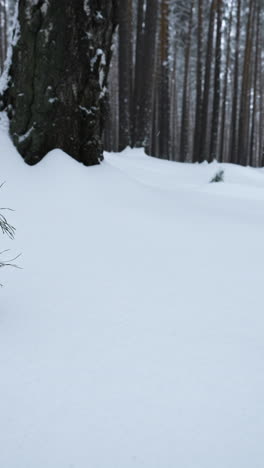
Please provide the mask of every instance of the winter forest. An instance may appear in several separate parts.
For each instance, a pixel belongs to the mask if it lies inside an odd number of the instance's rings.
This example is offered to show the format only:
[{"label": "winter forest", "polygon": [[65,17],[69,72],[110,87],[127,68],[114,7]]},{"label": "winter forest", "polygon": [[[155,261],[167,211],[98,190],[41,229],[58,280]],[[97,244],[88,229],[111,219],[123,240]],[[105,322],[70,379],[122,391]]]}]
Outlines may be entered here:
[{"label": "winter forest", "polygon": [[[122,0],[115,21],[120,24],[114,35],[112,49],[113,55],[110,67],[107,119],[103,139],[104,148],[109,151],[120,151],[127,147],[144,147],[147,154],[172,161],[188,162],[217,161],[259,167],[263,166],[264,151],[263,132],[263,66],[263,19],[264,13],[262,0],[176,0]],[[7,54],[8,35],[12,26],[15,4],[14,0],[1,0],[1,71]]]},{"label": "winter forest", "polygon": [[263,311],[264,219],[264,0],[0,0],[0,417],[0,468],[263,468],[264,394],[264,316]]},{"label": "winter forest", "polygon": [[227,0],[163,1],[154,0],[148,2],[127,0],[120,14],[120,24],[110,76],[111,104],[111,118],[108,124],[105,139],[106,148],[117,151],[129,146],[135,147],[144,146],[148,154],[175,161],[188,162],[216,161],[263,167],[263,29],[264,4],[260,1]]}]

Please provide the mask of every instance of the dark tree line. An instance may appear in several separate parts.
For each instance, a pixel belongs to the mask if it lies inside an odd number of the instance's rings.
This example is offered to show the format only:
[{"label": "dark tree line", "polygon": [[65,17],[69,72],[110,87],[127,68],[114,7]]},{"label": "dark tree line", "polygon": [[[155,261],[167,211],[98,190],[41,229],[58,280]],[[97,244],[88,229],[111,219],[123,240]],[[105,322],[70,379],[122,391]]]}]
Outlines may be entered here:
[{"label": "dark tree line", "polygon": [[163,158],[179,161],[197,162],[217,160],[245,165],[260,166],[264,165],[264,100],[264,0],[177,0],[124,0],[125,5],[120,12],[120,26],[116,40],[115,55],[111,68],[111,117],[105,133],[105,144],[107,149],[120,150],[129,145],[133,147],[144,146],[147,153]]},{"label": "dark tree line", "polygon": [[[264,0],[132,0],[72,0],[60,11],[57,0],[0,0],[0,24],[1,28],[0,67],[2,71],[7,51],[7,38],[15,3],[17,3],[20,28],[17,42],[14,47],[12,65],[9,71],[9,83],[2,101],[2,109],[7,110],[10,120],[10,129],[13,140],[26,162],[33,164],[39,161],[47,152],[55,147],[61,148],[86,165],[100,162],[103,149],[120,151],[127,146],[144,147],[147,153],[157,157],[184,162],[220,161],[256,166],[264,166]],[[108,72],[113,49],[109,82],[107,86]],[[113,35],[117,23],[117,33]],[[107,105],[108,94],[111,100]]]}]

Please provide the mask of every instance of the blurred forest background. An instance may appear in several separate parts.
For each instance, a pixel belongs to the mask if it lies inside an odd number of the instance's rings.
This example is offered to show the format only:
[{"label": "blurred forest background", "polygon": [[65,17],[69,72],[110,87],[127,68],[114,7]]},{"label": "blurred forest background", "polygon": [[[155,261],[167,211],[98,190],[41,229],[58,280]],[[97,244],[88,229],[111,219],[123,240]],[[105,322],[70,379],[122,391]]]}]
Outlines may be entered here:
[{"label": "blurred forest background", "polygon": [[[215,160],[259,167],[264,164],[264,0],[119,0],[119,26],[114,38],[113,55],[109,79],[109,115],[104,135],[104,146],[107,151],[122,151],[126,146],[137,147],[144,146],[147,153],[160,158],[184,162],[198,162]],[[2,71],[7,51],[8,36],[14,15],[15,0],[1,0],[0,7],[1,40],[0,65]]]}]

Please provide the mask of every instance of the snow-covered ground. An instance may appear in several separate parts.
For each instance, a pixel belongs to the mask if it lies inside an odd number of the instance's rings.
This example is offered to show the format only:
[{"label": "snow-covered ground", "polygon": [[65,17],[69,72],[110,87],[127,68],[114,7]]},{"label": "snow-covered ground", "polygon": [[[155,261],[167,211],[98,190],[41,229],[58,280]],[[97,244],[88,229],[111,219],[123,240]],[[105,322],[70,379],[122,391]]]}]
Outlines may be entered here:
[{"label": "snow-covered ground", "polygon": [[29,167],[24,164],[5,134],[0,132],[0,181],[7,181],[0,193],[1,205],[16,209],[7,216],[17,229],[15,242],[1,237],[1,249],[11,248],[11,255],[23,254],[19,260],[22,270],[4,269],[0,270],[0,282],[5,285],[0,294],[0,468],[263,468],[264,452],[264,306],[263,283],[264,259],[264,171],[225,165],[225,183],[209,184],[219,164],[185,165],[148,158],[141,150],[127,150],[121,154],[108,154],[100,167],[85,168],[58,150],[51,153],[38,166]]}]

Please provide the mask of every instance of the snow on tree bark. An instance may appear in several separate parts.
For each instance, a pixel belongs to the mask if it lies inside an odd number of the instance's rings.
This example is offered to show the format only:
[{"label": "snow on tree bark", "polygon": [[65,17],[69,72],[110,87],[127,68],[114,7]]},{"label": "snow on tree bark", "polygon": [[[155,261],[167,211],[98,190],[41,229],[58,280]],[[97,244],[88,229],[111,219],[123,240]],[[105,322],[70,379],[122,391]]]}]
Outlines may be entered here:
[{"label": "snow on tree bark", "polygon": [[98,164],[102,158],[102,147],[101,138],[105,116],[106,84],[110,60],[112,36],[115,27],[116,7],[117,0],[68,0],[61,10],[58,6],[57,0],[19,0],[18,18],[20,26],[20,36],[13,50],[13,59],[11,64],[9,85],[5,93],[4,102],[10,121],[10,133],[15,145],[26,162],[31,165],[36,164],[52,149],[59,148],[86,165]]}]

